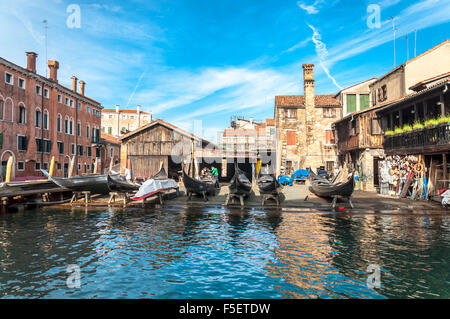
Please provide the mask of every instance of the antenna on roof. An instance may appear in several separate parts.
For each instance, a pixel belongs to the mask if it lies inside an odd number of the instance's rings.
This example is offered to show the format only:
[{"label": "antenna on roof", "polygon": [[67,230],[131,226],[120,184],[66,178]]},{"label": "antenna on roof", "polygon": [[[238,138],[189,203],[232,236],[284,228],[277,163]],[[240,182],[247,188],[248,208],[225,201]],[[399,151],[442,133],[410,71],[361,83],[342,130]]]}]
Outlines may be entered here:
[{"label": "antenna on roof", "polygon": [[[48,60],[47,43],[47,35],[48,25],[47,20],[43,20],[44,27],[45,31],[45,63],[46,65]],[[46,75],[46,79],[48,76],[48,69],[49,68],[45,67]]]},{"label": "antenna on roof", "polygon": [[407,55],[407,62],[409,59],[409,45],[408,34],[403,35],[405,36],[398,38],[401,39],[406,38],[406,42],[407,46],[406,45]]},{"label": "antenna on roof", "polygon": [[392,20],[393,30],[393,36],[394,52],[394,69],[396,66],[396,48],[395,44],[396,36],[396,30],[397,30],[395,26],[395,21],[396,17],[391,17],[387,20]]}]

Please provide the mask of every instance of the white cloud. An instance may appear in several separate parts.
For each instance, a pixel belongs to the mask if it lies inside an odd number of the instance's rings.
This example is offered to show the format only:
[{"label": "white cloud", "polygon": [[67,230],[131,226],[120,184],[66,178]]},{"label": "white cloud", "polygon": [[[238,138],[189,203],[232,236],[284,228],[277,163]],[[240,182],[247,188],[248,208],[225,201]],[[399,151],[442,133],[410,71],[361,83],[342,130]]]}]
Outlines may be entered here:
[{"label": "white cloud", "polygon": [[323,0],[317,0],[312,4],[307,4],[303,1],[298,1],[297,3],[298,7],[304,10],[308,14],[315,14],[319,13],[319,4],[323,3],[325,1]]},{"label": "white cloud", "polygon": [[299,42],[293,46],[282,52],[281,53],[281,54],[288,53],[292,52],[300,48],[302,48],[306,46],[311,40],[311,38],[307,38]]},{"label": "white cloud", "polygon": [[308,25],[312,30],[313,31],[312,40],[314,43],[316,47],[316,52],[320,62],[319,64],[324,71],[331,80],[332,80],[333,84],[341,90],[343,89],[337,82],[333,76],[331,74],[328,67],[326,66],[328,57],[328,51],[325,44],[322,42],[320,33],[313,26],[308,24]]}]

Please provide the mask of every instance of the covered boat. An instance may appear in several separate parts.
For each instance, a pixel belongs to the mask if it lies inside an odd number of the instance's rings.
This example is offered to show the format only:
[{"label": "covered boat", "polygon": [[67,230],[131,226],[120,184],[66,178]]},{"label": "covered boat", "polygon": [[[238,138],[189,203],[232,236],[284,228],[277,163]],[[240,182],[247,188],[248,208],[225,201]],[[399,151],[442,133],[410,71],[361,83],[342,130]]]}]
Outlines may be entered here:
[{"label": "covered boat", "polygon": [[229,187],[230,194],[241,195],[247,195],[251,192],[252,184],[243,171],[241,170],[236,166],[235,169],[235,173],[232,179],[231,180]]},{"label": "covered boat", "polygon": [[92,194],[105,194],[110,192],[109,181],[108,174],[97,174],[82,176],[76,176],[68,178],[57,177],[53,177],[48,174],[45,170],[41,169],[41,172],[57,185],[68,189],[74,192],[88,191]]},{"label": "covered boat", "polygon": [[177,190],[177,195],[179,186],[173,179],[149,179],[141,185],[138,191],[132,198],[134,200],[141,200],[156,194],[162,191],[166,190],[173,189]]},{"label": "covered boat", "polygon": [[340,196],[349,198],[352,194],[354,190],[355,183],[354,182],[354,178],[353,174],[351,174],[346,182],[332,183],[324,178],[317,177],[312,180],[309,190],[316,195],[322,197],[331,197]]},{"label": "covered boat", "polygon": [[204,181],[193,178],[188,175],[183,168],[183,175],[182,177],[184,186],[186,190],[189,197],[192,193],[197,194],[207,195],[214,196],[216,192],[215,183],[215,182],[211,180],[207,181]]}]

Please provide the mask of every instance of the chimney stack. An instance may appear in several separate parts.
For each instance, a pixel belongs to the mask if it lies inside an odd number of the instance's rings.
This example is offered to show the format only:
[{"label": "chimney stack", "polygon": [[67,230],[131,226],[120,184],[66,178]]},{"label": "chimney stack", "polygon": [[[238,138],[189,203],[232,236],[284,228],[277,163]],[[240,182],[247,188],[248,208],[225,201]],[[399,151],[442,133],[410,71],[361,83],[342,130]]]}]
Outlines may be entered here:
[{"label": "chimney stack", "polygon": [[50,79],[55,82],[58,82],[57,75],[57,74],[59,67],[59,62],[57,61],[53,61],[49,60],[48,62],[49,72],[50,74],[49,79]]},{"label": "chimney stack", "polygon": [[79,83],[80,85],[80,94],[84,96],[85,94],[85,83],[82,79]]},{"label": "chimney stack", "polygon": [[119,113],[119,105],[116,105],[116,113]]},{"label": "chimney stack", "polygon": [[72,91],[77,92],[77,79],[78,81],[77,77],[73,76],[72,77]]},{"label": "chimney stack", "polygon": [[303,67],[304,89],[304,96],[305,106],[306,108],[310,107],[314,108],[315,102],[315,91],[314,70],[314,64],[308,63],[304,64],[303,63]]},{"label": "chimney stack", "polygon": [[26,52],[27,58],[27,70],[28,70],[32,72],[36,73],[36,59],[38,55],[34,52]]}]

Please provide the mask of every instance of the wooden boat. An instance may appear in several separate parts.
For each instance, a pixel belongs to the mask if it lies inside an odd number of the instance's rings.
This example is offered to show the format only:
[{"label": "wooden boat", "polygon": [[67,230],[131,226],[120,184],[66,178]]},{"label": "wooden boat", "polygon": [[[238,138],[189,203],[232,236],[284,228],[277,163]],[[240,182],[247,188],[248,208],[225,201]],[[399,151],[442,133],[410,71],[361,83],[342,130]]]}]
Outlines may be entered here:
[{"label": "wooden boat", "polygon": [[282,186],[274,176],[270,174],[261,174],[258,179],[257,182],[260,194],[277,194],[282,187]]},{"label": "wooden boat", "polygon": [[159,172],[152,177],[150,178],[153,179],[168,179],[168,175],[165,170],[164,167],[165,166],[162,166]]},{"label": "wooden boat", "polygon": [[186,173],[183,168],[183,175],[182,177],[183,183],[189,197],[192,193],[197,194],[202,194],[203,196],[207,195],[214,196],[216,191],[215,185],[213,181],[204,181],[193,178],[189,176]]},{"label": "wooden boat", "polygon": [[44,191],[46,192],[50,192],[54,190],[60,190],[60,186],[56,184],[50,180],[34,180],[30,181],[8,182],[0,183],[0,197],[10,197],[14,196],[27,195],[38,194]]},{"label": "wooden boat", "polygon": [[160,192],[172,189],[176,190],[178,196],[178,191],[179,185],[172,179],[148,179],[139,189],[137,193],[131,198],[134,200],[141,200],[147,198]]},{"label": "wooden boat", "polygon": [[88,191],[92,194],[105,194],[110,192],[109,181],[108,174],[97,174],[82,176],[75,176],[70,178],[54,177],[50,176],[45,170],[41,169],[41,172],[57,185],[68,189],[74,192]]},{"label": "wooden boat", "polygon": [[123,192],[129,192],[134,191],[139,189],[141,185],[133,183],[128,182],[125,178],[125,177],[118,174],[109,174],[108,177],[108,186],[110,190],[110,191]]},{"label": "wooden boat", "polygon": [[340,196],[349,198],[352,194],[354,190],[354,186],[355,186],[353,174],[351,174],[346,182],[335,183],[335,185],[326,179],[318,177],[313,179],[310,186],[309,190],[316,195],[322,197],[331,197]]},{"label": "wooden boat", "polygon": [[230,194],[239,195],[247,195],[251,192],[252,184],[242,170],[240,170],[236,165],[235,169],[235,173],[233,177],[230,182],[229,188]]}]

